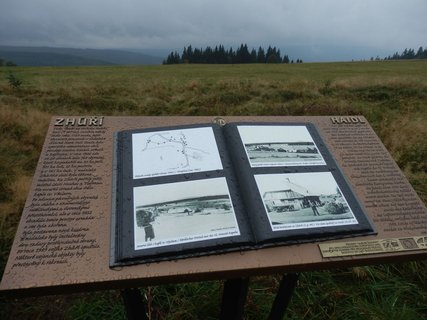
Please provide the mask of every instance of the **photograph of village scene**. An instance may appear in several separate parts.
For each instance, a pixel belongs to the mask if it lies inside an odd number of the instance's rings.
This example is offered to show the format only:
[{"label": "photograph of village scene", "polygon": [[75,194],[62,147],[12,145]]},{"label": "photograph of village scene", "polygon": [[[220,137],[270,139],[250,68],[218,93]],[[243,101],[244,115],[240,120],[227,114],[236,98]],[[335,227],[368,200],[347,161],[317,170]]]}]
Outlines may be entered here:
[{"label": "photograph of village scene", "polygon": [[269,166],[286,166],[309,165],[324,165],[325,163],[317,147],[310,134],[305,126],[239,126],[238,129],[245,147],[246,152],[252,167]]},{"label": "photograph of village scene", "polygon": [[334,178],[330,172],[318,172],[312,173],[274,174],[256,175],[255,178],[273,231],[344,225],[357,224],[355,217]]},{"label": "photograph of village scene", "polygon": [[134,188],[134,202],[135,214],[134,218],[135,242],[135,250],[211,239],[224,237],[235,236],[240,234],[225,178],[209,179],[138,187]]}]

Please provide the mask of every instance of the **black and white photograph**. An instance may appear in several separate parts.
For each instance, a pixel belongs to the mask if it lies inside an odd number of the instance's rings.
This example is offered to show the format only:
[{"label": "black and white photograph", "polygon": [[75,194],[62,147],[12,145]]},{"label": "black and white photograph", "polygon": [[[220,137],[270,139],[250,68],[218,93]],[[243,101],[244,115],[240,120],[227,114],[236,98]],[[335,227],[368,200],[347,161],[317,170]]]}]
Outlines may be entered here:
[{"label": "black and white photograph", "polygon": [[238,126],[238,130],[244,145],[246,153],[252,167],[292,166],[311,165],[325,165],[325,162],[308,130],[305,126],[302,125],[298,126]]},{"label": "black and white photograph", "polygon": [[134,220],[135,250],[213,239],[241,235],[239,230],[225,177],[217,178],[139,187],[134,187]]},{"label": "black and white photograph", "polygon": [[330,172],[318,172],[314,173],[267,174],[254,176],[260,193],[264,203],[265,209],[273,231],[337,226],[342,225],[349,225],[358,223],[352,211],[334,178]]},{"label": "black and white photograph", "polygon": [[132,134],[133,168],[133,179],[197,172],[202,171],[219,170],[223,169],[212,127],[202,127],[200,128],[192,128],[177,130],[161,131],[138,133]]}]

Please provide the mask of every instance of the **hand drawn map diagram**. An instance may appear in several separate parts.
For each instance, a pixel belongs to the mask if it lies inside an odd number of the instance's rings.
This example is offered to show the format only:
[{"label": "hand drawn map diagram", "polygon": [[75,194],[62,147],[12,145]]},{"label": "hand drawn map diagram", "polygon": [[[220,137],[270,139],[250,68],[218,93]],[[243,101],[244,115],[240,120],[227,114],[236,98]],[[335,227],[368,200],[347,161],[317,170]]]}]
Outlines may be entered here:
[{"label": "hand drawn map diagram", "polygon": [[222,170],[222,165],[214,135],[212,128],[208,127],[204,128],[197,128],[140,133],[132,134],[133,162],[133,179],[158,176],[188,173],[201,171]]}]

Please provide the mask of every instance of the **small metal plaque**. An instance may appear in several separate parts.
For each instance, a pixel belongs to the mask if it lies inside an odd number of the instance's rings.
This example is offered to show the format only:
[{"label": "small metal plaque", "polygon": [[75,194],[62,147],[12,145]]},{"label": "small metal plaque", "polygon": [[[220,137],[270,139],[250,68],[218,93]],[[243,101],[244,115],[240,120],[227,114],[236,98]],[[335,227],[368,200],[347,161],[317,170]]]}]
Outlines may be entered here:
[{"label": "small metal plaque", "polygon": [[417,237],[393,238],[364,241],[353,241],[345,242],[327,243],[319,244],[320,250],[324,258],[372,254],[396,252],[419,250],[427,250],[427,237],[423,236]]}]

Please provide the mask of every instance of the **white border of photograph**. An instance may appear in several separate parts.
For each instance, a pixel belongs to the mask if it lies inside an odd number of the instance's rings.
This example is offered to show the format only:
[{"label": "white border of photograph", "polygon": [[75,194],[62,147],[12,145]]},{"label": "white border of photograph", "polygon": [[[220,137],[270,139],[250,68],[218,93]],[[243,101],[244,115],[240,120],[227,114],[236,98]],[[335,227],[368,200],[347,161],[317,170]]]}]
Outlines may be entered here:
[{"label": "white border of photograph", "polygon": [[223,170],[222,164],[213,130],[211,127],[201,127],[199,128],[193,128],[137,133],[132,134],[132,147],[133,179],[189,173],[204,171]]},{"label": "white border of photograph", "polygon": [[[240,232],[227,183],[224,177],[216,178],[138,187],[134,187],[134,249],[139,250],[180,244],[228,237],[239,236]],[[155,206],[162,212],[150,221],[155,237],[148,242],[146,238],[147,232],[144,227],[137,227],[137,208]],[[203,198],[227,196],[227,209],[215,208],[210,207],[196,211],[191,205],[195,203],[195,199],[200,199],[206,203],[210,201]],[[191,208],[184,211],[184,207]]]},{"label": "white border of photograph", "polygon": [[[304,229],[328,227],[359,224],[353,212],[333,176],[330,172],[312,172],[308,173],[270,174],[254,175],[272,231]],[[344,208],[349,211],[338,215],[326,211],[331,208]],[[315,215],[315,209],[319,215]],[[281,219],[284,223],[278,223]],[[313,203],[316,208],[312,209]],[[347,218],[342,218],[343,214]]]},{"label": "white border of photograph", "polygon": [[[305,125],[286,126],[268,125],[246,125],[242,126],[237,126],[248,159],[250,163],[251,167],[266,167],[289,166],[325,165],[327,165],[323,158],[319,149]],[[247,145],[252,144],[278,144],[299,143],[312,143],[317,151],[318,159],[312,159],[296,158],[295,162],[292,159],[279,161],[272,161],[270,157],[266,157],[270,161],[262,161],[256,162],[250,158]],[[294,155],[290,152],[286,152],[286,155]],[[284,155],[285,153],[276,152],[279,154]]]}]

